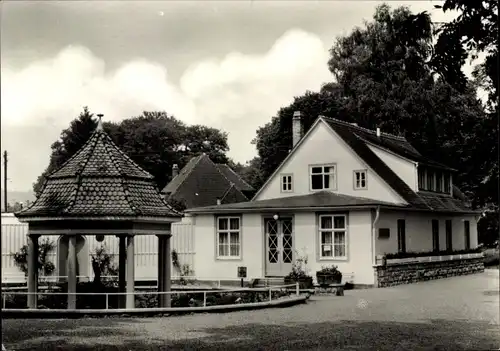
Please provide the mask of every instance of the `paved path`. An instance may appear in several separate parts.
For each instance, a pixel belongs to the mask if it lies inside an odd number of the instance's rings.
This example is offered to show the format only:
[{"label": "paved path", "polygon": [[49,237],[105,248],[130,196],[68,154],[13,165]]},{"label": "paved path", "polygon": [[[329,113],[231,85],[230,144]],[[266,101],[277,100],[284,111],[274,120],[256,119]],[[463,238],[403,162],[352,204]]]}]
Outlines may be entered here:
[{"label": "paved path", "polygon": [[3,341],[8,350],[235,350],[431,350],[479,350],[500,348],[499,289],[498,270],[482,274],[452,278],[389,288],[346,291],[344,297],[321,296],[312,297],[308,304],[285,309],[274,309],[223,314],[211,314],[145,319],[121,319],[115,318],[75,320],[6,320],[2,322]]}]

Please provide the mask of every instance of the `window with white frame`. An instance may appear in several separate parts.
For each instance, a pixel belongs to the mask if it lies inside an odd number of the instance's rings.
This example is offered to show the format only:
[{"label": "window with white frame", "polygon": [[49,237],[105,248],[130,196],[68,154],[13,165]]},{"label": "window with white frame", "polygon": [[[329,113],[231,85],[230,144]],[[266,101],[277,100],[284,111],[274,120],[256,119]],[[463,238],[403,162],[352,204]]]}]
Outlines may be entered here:
[{"label": "window with white frame", "polygon": [[356,190],[367,189],[367,171],[365,170],[357,170],[359,171],[354,171],[354,189]]},{"label": "window with white frame", "polygon": [[347,246],[346,240],[347,238],[346,215],[319,215],[319,232],[320,254],[320,258],[346,258]]},{"label": "window with white frame", "polygon": [[292,192],[293,190],[292,184],[293,178],[291,174],[282,174],[281,177],[281,192]]},{"label": "window with white frame", "polygon": [[336,165],[332,164],[328,165],[316,165],[310,166],[310,184],[311,190],[336,190]]},{"label": "window with white frame", "polygon": [[228,216],[226,217],[217,217],[217,258],[240,258],[241,243],[240,217]]}]

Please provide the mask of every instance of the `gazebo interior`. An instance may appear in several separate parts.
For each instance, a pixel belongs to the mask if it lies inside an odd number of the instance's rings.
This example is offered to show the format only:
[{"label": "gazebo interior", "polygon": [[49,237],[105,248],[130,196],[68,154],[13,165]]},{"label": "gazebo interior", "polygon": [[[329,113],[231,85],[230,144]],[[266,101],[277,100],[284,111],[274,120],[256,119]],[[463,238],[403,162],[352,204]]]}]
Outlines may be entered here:
[{"label": "gazebo interior", "polygon": [[[130,309],[135,307],[134,286],[134,236],[139,235],[158,235],[158,292],[169,292],[171,288],[171,250],[170,246],[171,224],[180,220],[182,215],[167,205],[157,188],[153,176],[140,167],[118,148],[104,130],[100,116],[96,129],[89,139],[79,151],[57,170],[48,176],[39,197],[31,206],[15,214],[20,221],[28,223],[28,308],[37,308],[38,274],[38,240],[41,235],[54,235],[68,237],[68,255],[66,272],[68,277],[68,309],[76,309],[77,263],[77,237],[91,235],[101,236],[114,235],[119,238],[119,291],[126,294],[125,308]],[[170,294],[159,294],[159,307],[170,307]]]}]

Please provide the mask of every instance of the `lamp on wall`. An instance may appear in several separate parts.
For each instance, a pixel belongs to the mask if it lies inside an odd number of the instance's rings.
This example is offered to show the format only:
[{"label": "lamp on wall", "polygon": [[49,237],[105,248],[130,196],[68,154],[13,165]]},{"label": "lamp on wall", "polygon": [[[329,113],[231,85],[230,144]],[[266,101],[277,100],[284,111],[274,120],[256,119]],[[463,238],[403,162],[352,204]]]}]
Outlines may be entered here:
[{"label": "lamp on wall", "polygon": [[273,218],[276,222],[279,218],[279,215],[278,214],[274,214],[273,217]]}]

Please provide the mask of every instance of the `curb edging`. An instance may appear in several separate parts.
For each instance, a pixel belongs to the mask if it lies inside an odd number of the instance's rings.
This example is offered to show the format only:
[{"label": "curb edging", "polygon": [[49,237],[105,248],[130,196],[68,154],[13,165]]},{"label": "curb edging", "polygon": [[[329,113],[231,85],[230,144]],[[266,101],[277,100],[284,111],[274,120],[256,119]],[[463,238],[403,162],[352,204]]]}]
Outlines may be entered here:
[{"label": "curb edging", "polygon": [[52,318],[73,318],[99,317],[116,316],[127,317],[169,315],[176,315],[198,313],[221,313],[248,310],[254,310],[268,308],[290,307],[296,305],[304,303],[309,299],[309,296],[297,296],[290,298],[272,301],[253,303],[225,305],[201,307],[184,307],[162,308],[145,308],[104,310],[100,309],[77,309],[73,310],[59,309],[2,309],[2,316],[3,319]]}]

